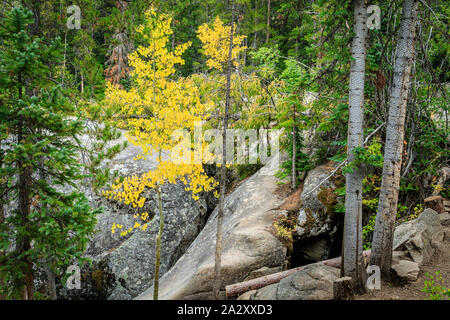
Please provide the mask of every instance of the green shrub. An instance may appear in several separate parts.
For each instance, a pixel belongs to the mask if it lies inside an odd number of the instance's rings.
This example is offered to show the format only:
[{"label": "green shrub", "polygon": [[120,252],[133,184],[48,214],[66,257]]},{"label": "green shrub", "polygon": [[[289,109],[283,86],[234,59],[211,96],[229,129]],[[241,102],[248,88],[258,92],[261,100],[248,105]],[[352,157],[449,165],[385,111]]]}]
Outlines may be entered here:
[{"label": "green shrub", "polygon": [[421,290],[429,295],[428,300],[449,300],[450,296],[450,288],[445,287],[444,282],[440,273],[440,270],[437,270],[434,276],[428,273],[425,274],[428,279],[424,281],[424,288]]}]

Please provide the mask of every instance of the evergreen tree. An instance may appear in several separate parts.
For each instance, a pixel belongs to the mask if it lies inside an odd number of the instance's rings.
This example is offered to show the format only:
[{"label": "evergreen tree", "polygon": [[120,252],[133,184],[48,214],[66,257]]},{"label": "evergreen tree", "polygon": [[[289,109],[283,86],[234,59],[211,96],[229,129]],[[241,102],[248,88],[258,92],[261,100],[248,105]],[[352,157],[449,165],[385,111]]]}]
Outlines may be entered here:
[{"label": "evergreen tree", "polygon": [[77,182],[82,178],[80,165],[77,158],[79,150],[75,143],[76,136],[81,132],[83,126],[82,122],[68,117],[76,111],[61,95],[59,89],[48,78],[52,64],[57,62],[61,58],[59,40],[46,44],[40,38],[30,35],[29,27],[33,22],[31,11],[19,7],[12,9],[0,26],[0,39],[3,45],[0,55],[0,94],[2,101],[0,108],[0,122],[2,153],[2,166],[0,170],[0,193],[8,209],[0,226],[0,248],[5,252],[0,258],[0,276],[3,280],[0,292],[11,298],[34,299],[34,274],[36,269],[42,267],[48,268],[58,275],[63,271],[62,267],[81,257],[89,236],[93,232],[96,211],[92,211],[85,196],[77,190]]}]

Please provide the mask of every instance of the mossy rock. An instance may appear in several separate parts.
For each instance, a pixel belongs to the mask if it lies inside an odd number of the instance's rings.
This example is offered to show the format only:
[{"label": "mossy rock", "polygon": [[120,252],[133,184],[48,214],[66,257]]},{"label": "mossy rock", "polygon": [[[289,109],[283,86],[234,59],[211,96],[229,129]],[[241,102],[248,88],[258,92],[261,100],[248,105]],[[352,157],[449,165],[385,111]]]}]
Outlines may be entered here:
[{"label": "mossy rock", "polygon": [[334,213],[334,206],[336,205],[337,201],[337,196],[334,192],[336,188],[326,188],[321,186],[319,191],[317,195],[318,200],[326,207],[326,212],[323,213],[331,214]]},{"label": "mossy rock", "polygon": [[344,183],[342,176],[327,178],[336,166],[326,164],[313,169],[307,173],[301,198],[301,205],[299,213],[297,232],[300,239],[308,237],[336,232],[335,206],[338,202],[338,198],[334,191]]}]

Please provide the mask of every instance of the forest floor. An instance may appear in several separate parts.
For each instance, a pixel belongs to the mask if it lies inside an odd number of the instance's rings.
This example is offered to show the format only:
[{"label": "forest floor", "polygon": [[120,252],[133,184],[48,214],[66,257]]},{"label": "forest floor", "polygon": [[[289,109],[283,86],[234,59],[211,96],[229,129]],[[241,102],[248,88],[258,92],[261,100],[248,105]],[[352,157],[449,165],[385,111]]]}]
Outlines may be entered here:
[{"label": "forest floor", "polygon": [[[359,295],[354,297],[355,300],[424,300],[428,298],[428,294],[422,291],[424,287],[424,281],[429,279],[426,275],[428,273],[435,276],[436,271],[440,271],[444,284],[442,285],[450,289],[450,243],[447,239],[440,251],[437,251],[429,262],[421,267],[418,279],[414,282],[390,282],[382,281],[381,286],[381,290],[374,290],[363,295]],[[450,230],[450,227],[445,227],[444,230]]]}]

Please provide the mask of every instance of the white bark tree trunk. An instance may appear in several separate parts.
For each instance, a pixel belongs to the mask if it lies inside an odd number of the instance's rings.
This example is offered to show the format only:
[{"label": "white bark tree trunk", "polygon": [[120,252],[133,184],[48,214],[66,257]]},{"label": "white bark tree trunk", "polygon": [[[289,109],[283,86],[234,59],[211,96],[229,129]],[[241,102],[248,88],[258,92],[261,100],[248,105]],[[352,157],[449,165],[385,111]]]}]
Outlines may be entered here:
[{"label": "white bark tree trunk", "polygon": [[[348,276],[352,278],[353,288],[355,292],[363,292],[365,287],[365,269],[363,255],[362,232],[362,182],[363,176],[361,168],[355,168],[351,173],[347,173],[346,178],[345,217],[344,222],[343,253],[342,251],[343,261],[341,269],[342,276]],[[350,163],[354,158],[353,152],[354,148],[363,146],[363,116],[366,50],[367,27],[366,22],[367,11],[366,9],[365,0],[354,0],[354,30],[355,34],[352,44],[352,58],[354,59],[351,64],[350,75],[349,98],[349,111],[347,159]]]},{"label": "white bark tree trunk", "polygon": [[220,185],[219,206],[217,220],[216,242],[215,259],[213,291],[216,300],[220,300],[220,290],[222,286],[221,266],[222,252],[223,225],[224,207],[226,187],[226,178],[227,138],[227,132],[229,111],[231,103],[230,90],[231,92],[231,82],[232,56],[234,29],[235,11],[235,1],[233,0],[232,5],[232,13],[229,48],[228,54],[226,82],[226,98],[222,137],[223,141],[222,150],[222,159],[220,179]]},{"label": "white bark tree trunk", "polygon": [[397,43],[393,82],[389,100],[389,110],[386,137],[382,181],[372,246],[371,264],[379,266],[384,276],[388,278],[390,274],[392,255],[392,247],[394,228],[397,211],[399,186],[400,182],[400,173],[402,162],[403,143],[404,137],[404,126],[410,79],[411,67],[414,55],[415,33],[415,28],[417,16],[418,0],[404,0],[402,12],[402,17]]}]

